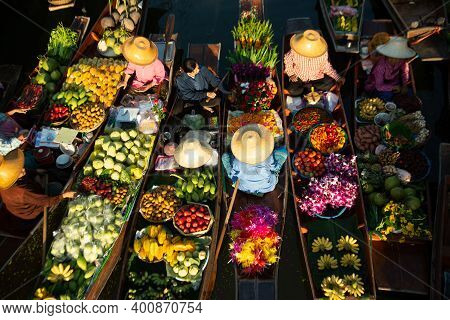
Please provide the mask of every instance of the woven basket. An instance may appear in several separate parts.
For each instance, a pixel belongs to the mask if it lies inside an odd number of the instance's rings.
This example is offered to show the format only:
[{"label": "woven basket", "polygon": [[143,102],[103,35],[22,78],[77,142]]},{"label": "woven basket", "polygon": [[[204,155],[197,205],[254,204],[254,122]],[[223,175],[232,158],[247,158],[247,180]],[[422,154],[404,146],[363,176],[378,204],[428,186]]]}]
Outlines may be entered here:
[{"label": "woven basket", "polygon": [[51,5],[55,6],[59,6],[69,4],[75,1],[73,0],[48,0],[48,3]]}]

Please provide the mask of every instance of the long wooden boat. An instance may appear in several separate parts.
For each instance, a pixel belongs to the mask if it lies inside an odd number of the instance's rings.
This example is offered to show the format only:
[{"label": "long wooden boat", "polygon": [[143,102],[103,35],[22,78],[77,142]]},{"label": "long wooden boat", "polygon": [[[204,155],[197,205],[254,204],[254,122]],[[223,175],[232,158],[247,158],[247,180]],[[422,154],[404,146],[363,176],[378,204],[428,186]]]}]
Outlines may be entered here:
[{"label": "long wooden boat", "polygon": [[[338,218],[327,220],[319,218],[314,218],[301,213],[298,207],[297,200],[300,194],[299,185],[300,181],[290,165],[289,173],[291,182],[291,186],[294,197],[294,204],[303,255],[306,263],[306,270],[313,298],[316,299],[323,297],[320,286],[323,277],[317,269],[317,265],[316,260],[311,258],[311,244],[316,237],[324,236],[323,232],[330,230],[325,237],[330,237],[335,241],[339,239],[339,235],[349,234],[359,241],[360,252],[359,256],[363,264],[363,281],[365,289],[365,296],[371,298],[376,298],[376,294],[373,267],[364,209],[361,190],[360,190],[354,206]],[[309,18],[296,18],[287,20],[285,32],[286,32],[283,42],[283,52],[286,53],[290,50],[289,42],[292,35],[313,28],[312,24]],[[350,132],[342,100],[338,91],[334,91],[339,97],[337,105],[332,113],[334,120],[341,124],[349,136]],[[288,139],[289,147],[289,151],[292,157],[304,143],[295,136],[294,132],[290,132]],[[285,104],[285,126],[288,126],[292,120],[293,114],[288,110]],[[342,152],[348,155],[353,155],[355,154],[351,140]],[[282,86],[284,89],[289,80],[284,71],[284,63],[283,66],[283,73]],[[284,104],[286,101],[286,96],[284,96]]]},{"label": "long wooden boat", "polygon": [[[426,239],[403,239],[400,242],[401,236],[391,235],[387,241],[383,241],[376,233],[371,234],[372,253],[375,275],[375,279],[377,290],[384,292],[392,292],[407,293],[425,295],[429,295],[429,288],[430,266],[429,266],[431,246],[431,241]],[[354,131],[362,125],[367,125],[358,122],[355,115],[355,109],[356,101],[364,96],[364,84],[368,74],[363,69],[364,61],[358,61],[354,67],[354,104],[351,109],[354,127]],[[391,20],[374,20],[366,22],[362,36],[363,42],[367,42],[376,32],[386,32],[390,34],[396,34],[396,29]],[[410,78],[409,89],[415,95],[417,94],[414,76],[414,67],[410,63]],[[428,215],[428,219],[431,223],[431,206],[428,188],[427,186],[426,198],[428,203],[426,208]],[[371,217],[367,216],[367,220],[372,221]],[[365,214],[370,215],[367,209]]]},{"label": "long wooden boat", "polygon": [[[361,35],[364,14],[365,0],[350,0],[345,1],[333,0],[319,0],[320,7],[325,24],[336,52],[354,53],[358,53],[360,48],[359,44]],[[339,24],[338,17],[333,17],[331,13],[331,6],[351,6],[357,11],[356,20],[353,22],[351,17],[343,17],[347,20],[342,23],[349,23],[351,30],[345,31],[341,31],[337,29],[337,25]]]},{"label": "long wooden boat", "polygon": [[450,292],[450,204],[450,144],[441,143],[439,153],[439,180],[437,204],[435,216],[433,238],[433,247],[431,273],[431,282],[430,299],[448,299]]},{"label": "long wooden boat", "polygon": [[[445,29],[447,26],[448,20],[446,8],[446,2],[442,0],[417,0],[413,1],[395,0],[381,0],[399,30],[409,39],[412,46],[418,53],[422,61],[439,61],[448,59],[448,49]],[[428,38],[418,43],[414,44],[416,40],[420,39],[424,36]]]},{"label": "long wooden boat", "polygon": [[[42,218],[25,239],[4,264],[0,265],[0,279],[5,283],[0,290],[0,297],[18,298],[25,299],[29,298],[35,285],[34,280],[39,278],[42,267],[42,257],[40,253],[44,251],[42,240],[42,235],[45,229],[49,234],[57,229],[66,213],[67,202],[65,201],[47,210],[49,212],[46,229],[44,227],[44,219]],[[92,27],[90,32],[81,44],[72,59],[71,63],[76,63],[81,57],[93,57],[98,55],[97,50],[97,44],[103,29],[101,25],[101,19],[109,14],[109,5],[107,4],[101,15]],[[106,123],[105,122],[93,132],[89,142],[83,144],[79,149],[82,150],[72,169],[71,175],[64,187],[64,191],[72,189],[75,184],[79,171],[86,161],[89,154],[93,147],[95,141],[102,131]],[[6,280],[12,278],[23,278],[23,285],[19,287],[14,283]],[[51,242],[47,235],[46,250]],[[118,92],[115,99],[119,98],[120,92]],[[74,25],[84,26],[78,23]],[[82,30],[80,34],[85,33]],[[111,5],[115,4],[114,0]],[[24,268],[25,264],[28,268]],[[120,236],[118,240],[120,243]]]},{"label": "long wooden boat", "polygon": [[[149,222],[143,218],[139,211],[139,204],[134,209],[128,230],[124,246],[123,259],[117,266],[115,271],[118,275],[117,279],[110,278],[109,282],[104,289],[110,292],[101,295],[104,297],[123,299],[127,299],[130,287],[129,276],[129,271],[147,271],[149,274],[154,273],[166,274],[165,262],[155,263],[151,264],[141,261],[132,254],[134,238],[137,231],[149,225]],[[168,171],[156,171],[155,166],[156,156],[164,154],[164,146],[169,135],[177,142],[181,135],[189,130],[179,123],[186,112],[176,113],[175,106],[179,103],[179,99],[175,97],[169,114],[165,126],[160,129],[160,134],[155,147],[154,157],[147,175],[144,179],[144,186],[137,203],[139,203],[145,191],[151,190],[154,186],[172,184],[177,180]],[[189,56],[197,60],[200,64],[211,68],[214,72],[218,72],[221,44],[189,44]],[[217,187],[217,196],[210,204],[216,221],[220,221],[222,184],[221,179],[221,163],[219,162],[215,176]],[[210,275],[210,267],[208,262],[202,276],[202,281],[199,290],[192,294],[189,298],[196,299],[200,298],[203,299],[207,298],[205,284],[209,282],[208,278]],[[212,239],[209,249],[209,255],[214,256],[215,252],[219,223],[214,223],[212,228],[208,234]],[[218,128],[210,127],[211,132],[216,132],[215,137],[217,141],[217,151],[221,150]],[[219,110],[215,110],[211,117],[217,117],[217,124],[221,123],[221,111],[219,107]],[[165,226],[174,230],[170,221],[165,223]]]},{"label": "long wooden boat", "polygon": [[[213,296],[217,299],[231,299],[233,298],[242,300],[251,299],[276,299],[278,292],[278,263],[273,264],[261,274],[251,277],[245,274],[236,266],[232,267],[229,262],[229,258],[228,245],[223,245],[218,261],[216,282],[220,284],[220,288],[216,286]],[[282,168],[279,175],[278,182],[273,191],[265,194],[262,197],[248,194],[239,190],[237,192],[232,213],[239,211],[250,205],[262,205],[270,208],[279,214],[279,222],[276,229],[281,239],[283,238],[284,226],[287,207],[288,187],[288,166],[286,162]],[[231,148],[229,144],[229,137],[227,122],[230,112],[235,109],[228,99],[224,104],[224,114],[222,128],[222,144],[224,148],[223,152],[231,153]],[[276,112],[281,120],[283,109],[282,111],[281,88],[277,72],[274,69],[271,76],[277,86],[277,95],[272,102],[271,108]],[[240,8],[242,11],[255,10],[258,18],[264,19],[264,10],[263,1],[240,1]],[[224,211],[228,211],[229,201],[234,188],[229,178],[224,178],[225,186],[223,190],[223,197]],[[229,72],[226,77],[229,86],[233,86],[233,79]],[[279,145],[285,145],[285,132],[283,132]],[[221,229],[229,227],[224,225],[224,220],[221,224]],[[282,240],[280,241],[279,253],[281,252],[282,244]],[[234,268],[234,284],[232,280],[233,272]],[[230,241],[227,236],[224,242]],[[210,285],[214,288],[214,282]]]}]

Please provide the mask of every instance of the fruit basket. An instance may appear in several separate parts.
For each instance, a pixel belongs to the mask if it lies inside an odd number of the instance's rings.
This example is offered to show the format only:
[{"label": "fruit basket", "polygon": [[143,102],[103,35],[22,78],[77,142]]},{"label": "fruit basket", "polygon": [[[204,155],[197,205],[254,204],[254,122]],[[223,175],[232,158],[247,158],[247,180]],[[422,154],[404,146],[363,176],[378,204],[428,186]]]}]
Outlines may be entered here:
[{"label": "fruit basket", "polygon": [[67,122],[70,117],[70,111],[68,107],[65,106],[53,105],[47,112],[44,117],[45,121],[49,126],[56,127],[60,126],[66,122]]},{"label": "fruit basket", "polygon": [[[176,196],[175,187],[168,185],[164,185],[160,186],[155,186],[150,192],[146,192],[142,197],[139,206],[139,211],[143,218],[148,221],[154,223],[163,223],[173,219],[178,209],[182,203],[180,199]],[[161,214],[161,218],[157,218],[158,214]],[[150,215],[154,215],[154,218],[150,217]],[[144,212],[148,209],[149,213]],[[159,196],[158,193],[162,193]]]},{"label": "fruit basket", "polygon": [[[176,230],[181,234],[185,236],[189,236],[198,237],[202,236],[209,232],[214,222],[214,218],[210,209],[207,205],[196,203],[190,203],[180,208],[173,218],[173,224]],[[186,232],[186,228],[192,228],[190,227],[199,229],[202,228],[202,230],[192,231]],[[182,229],[181,223],[187,223],[184,225],[185,229]],[[189,226],[185,225],[189,223]]]},{"label": "fruit basket", "polygon": [[[294,156],[292,158],[292,167],[295,172],[301,177],[305,179],[311,179],[311,177],[315,177],[319,176],[325,171],[324,164],[325,157],[319,152],[314,151],[308,148],[301,148],[303,149],[298,152],[296,152]],[[309,158],[313,158],[317,161],[321,161],[315,165],[315,162],[312,167],[311,166],[312,171],[310,171],[310,175],[307,175],[301,172],[302,171],[298,168],[299,162],[299,161],[298,157],[301,156],[300,153],[305,154],[305,152],[311,152],[312,156],[307,155],[306,158],[311,157]],[[304,165],[305,161],[300,161],[302,165],[303,163]],[[317,171],[316,169],[317,166]]]},{"label": "fruit basket", "polygon": [[[332,153],[338,153],[345,148],[348,143],[348,136],[346,130],[342,128],[339,124],[335,123],[322,123],[312,127],[309,132],[307,137],[308,143],[313,149],[325,155]],[[335,136],[330,138],[331,135],[333,135],[333,132],[326,133],[327,129],[328,128],[321,128],[326,126],[336,132],[340,137]],[[325,136],[319,137],[320,131],[327,134]],[[340,140],[338,141],[332,141],[334,140]],[[323,148],[327,148],[326,150]]]},{"label": "fruit basket", "polygon": [[[158,263],[164,260],[165,251],[170,244],[170,240],[172,236],[169,230],[162,225],[150,225],[136,232],[135,236],[135,240],[133,246],[134,251],[136,252],[139,259],[145,262],[150,263]],[[169,244],[165,242],[169,240]]]},{"label": "fruit basket", "polygon": [[[97,113],[97,121],[93,123],[89,123],[92,125],[89,127],[83,126],[81,127],[78,122],[80,121],[78,117],[80,117],[84,119],[81,121],[88,121],[87,119],[92,117],[94,117],[88,114],[90,113],[86,113],[86,116],[80,115],[86,111],[86,110],[82,109],[87,105],[84,105],[79,107],[72,112],[69,122],[71,127],[76,130],[83,133],[88,133],[93,131],[100,127],[106,118],[106,113],[104,109],[103,108],[99,108],[98,110],[99,114]],[[75,122],[74,117],[78,118],[77,122]],[[79,109],[80,109],[78,114],[75,112]]]},{"label": "fruit basket", "polygon": [[312,126],[322,123],[327,122],[331,122],[333,118],[331,114],[325,109],[321,107],[317,106],[307,106],[300,109],[294,116],[292,122],[292,129],[297,132],[301,134],[306,134],[310,130]]},{"label": "fruit basket", "polygon": [[[375,99],[373,98],[360,98],[355,100],[355,106],[354,104],[355,112],[355,119],[357,123],[364,124],[372,124],[376,115],[376,114],[374,114],[372,119],[366,119],[361,116],[361,106],[362,102],[371,99]],[[377,98],[376,97],[375,106],[377,114],[385,111],[384,103],[381,99]],[[383,106],[381,106],[380,102],[383,102]]]}]

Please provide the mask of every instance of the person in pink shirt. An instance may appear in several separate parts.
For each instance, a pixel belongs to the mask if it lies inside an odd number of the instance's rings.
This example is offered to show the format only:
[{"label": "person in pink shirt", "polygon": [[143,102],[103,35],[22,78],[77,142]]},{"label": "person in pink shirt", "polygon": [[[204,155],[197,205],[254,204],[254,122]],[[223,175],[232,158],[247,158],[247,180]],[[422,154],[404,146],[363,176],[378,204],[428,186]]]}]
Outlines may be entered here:
[{"label": "person in pink shirt", "polygon": [[386,101],[391,101],[396,93],[406,94],[408,90],[408,85],[410,81],[410,75],[408,58],[409,59],[413,58],[416,54],[414,50],[408,47],[407,40],[401,37],[391,37],[388,42],[377,47],[377,52],[382,55],[377,61],[372,70],[365,84],[365,91],[370,94],[378,97]]},{"label": "person in pink shirt", "polygon": [[302,34],[297,34],[291,37],[290,44],[291,49],[284,57],[285,73],[289,78],[289,83],[286,87],[286,93],[292,96],[299,96],[303,94],[304,89],[313,87],[317,91],[327,91],[331,89],[336,82],[344,83],[344,78],[340,77],[329,61],[328,56],[328,49],[326,41],[320,35],[317,31],[311,30],[307,30]]},{"label": "person in pink shirt", "polygon": [[166,73],[164,65],[158,58],[158,49],[154,43],[143,37],[134,37],[127,40],[123,45],[122,51],[123,55],[128,62],[128,65],[125,71],[125,79],[119,84],[119,88],[125,88],[127,85],[130,78],[134,75],[131,85],[132,90],[136,92],[145,92],[154,87],[159,85],[166,77]]}]

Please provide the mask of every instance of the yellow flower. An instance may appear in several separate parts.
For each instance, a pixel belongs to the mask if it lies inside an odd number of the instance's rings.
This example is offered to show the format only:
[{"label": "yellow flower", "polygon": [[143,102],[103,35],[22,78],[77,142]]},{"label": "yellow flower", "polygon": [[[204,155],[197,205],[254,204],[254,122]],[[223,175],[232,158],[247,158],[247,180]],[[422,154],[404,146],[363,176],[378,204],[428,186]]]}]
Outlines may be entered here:
[{"label": "yellow flower", "polygon": [[391,222],[395,222],[396,219],[395,218],[394,214],[391,214],[389,217],[389,221]]},{"label": "yellow flower", "polygon": [[406,230],[410,232],[414,232],[414,224],[411,223],[411,222],[408,222],[407,226],[406,224]]}]

